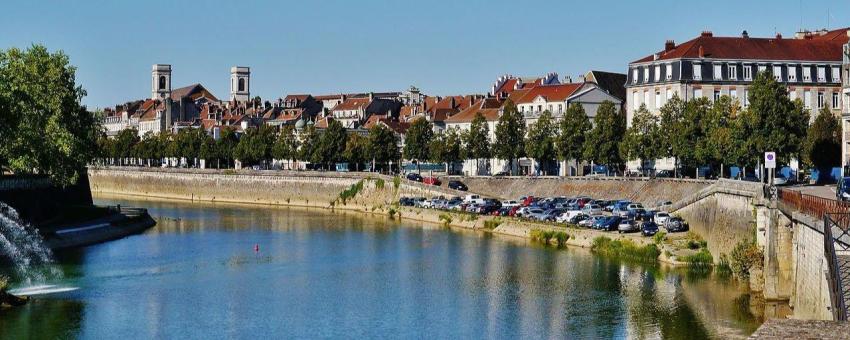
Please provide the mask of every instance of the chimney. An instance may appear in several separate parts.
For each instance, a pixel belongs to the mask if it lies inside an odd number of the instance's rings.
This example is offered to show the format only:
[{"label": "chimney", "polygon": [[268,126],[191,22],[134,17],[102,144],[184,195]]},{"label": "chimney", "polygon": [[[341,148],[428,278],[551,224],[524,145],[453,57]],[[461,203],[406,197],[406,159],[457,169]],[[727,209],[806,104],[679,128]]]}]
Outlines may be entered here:
[{"label": "chimney", "polygon": [[703,46],[699,46],[698,53],[699,58],[704,58],[705,54],[704,48]]},{"label": "chimney", "polygon": [[701,33],[701,37],[713,37],[713,33],[710,31],[704,31]]},{"label": "chimney", "polygon": [[666,40],[664,47],[664,51],[667,52],[668,52],[674,49],[675,48],[675,44],[674,40]]},{"label": "chimney", "polygon": [[741,35],[743,39],[744,38],[746,39],[749,38],[748,32],[745,30],[744,30]]}]

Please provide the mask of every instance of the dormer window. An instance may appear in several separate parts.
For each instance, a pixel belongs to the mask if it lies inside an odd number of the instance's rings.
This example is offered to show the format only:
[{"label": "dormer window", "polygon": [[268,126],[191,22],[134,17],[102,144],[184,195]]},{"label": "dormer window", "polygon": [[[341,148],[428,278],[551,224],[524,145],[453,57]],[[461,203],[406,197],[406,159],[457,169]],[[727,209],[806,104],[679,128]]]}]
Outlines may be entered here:
[{"label": "dormer window", "polygon": [[639,74],[639,69],[635,68],[632,72],[632,83],[635,84],[638,82]]},{"label": "dormer window", "polygon": [[736,65],[729,65],[728,68],[728,78],[731,80],[737,80],[737,70]]},{"label": "dormer window", "polygon": [[803,66],[803,81],[806,82],[810,82],[812,81],[811,74],[811,68],[807,66]]},{"label": "dormer window", "polygon": [[718,64],[714,64],[716,65],[713,65],[713,79],[717,80],[721,80],[722,78],[722,65]]},{"label": "dormer window", "polygon": [[792,66],[790,65],[787,67],[788,73],[787,77],[788,81],[789,82],[795,82],[797,81],[796,74],[796,66]]},{"label": "dormer window", "polygon": [[782,77],[781,66],[773,66],[773,75],[775,80],[778,81],[782,81]]},{"label": "dormer window", "polygon": [[751,79],[752,81],[752,66],[748,65],[744,65],[746,66],[743,66],[743,74],[744,80],[750,81]]},{"label": "dormer window", "polygon": [[668,63],[667,65],[666,63],[666,80],[672,80],[673,76],[673,71],[672,64]]},{"label": "dormer window", "polygon": [[839,83],[840,73],[839,67],[832,67],[831,70],[831,82],[835,83]]},{"label": "dormer window", "polygon": [[693,79],[696,80],[701,80],[701,75],[702,71],[701,64],[694,64],[693,67]]},{"label": "dormer window", "polygon": [[644,74],[643,81],[644,83],[648,83],[649,81],[649,69],[650,68],[646,67],[644,69]]},{"label": "dormer window", "polygon": [[654,69],[654,81],[656,82],[660,81],[661,70],[660,65],[656,65]]},{"label": "dormer window", "polygon": [[822,66],[817,68],[817,77],[818,75],[817,81],[820,82],[826,82],[825,67],[822,67]]}]

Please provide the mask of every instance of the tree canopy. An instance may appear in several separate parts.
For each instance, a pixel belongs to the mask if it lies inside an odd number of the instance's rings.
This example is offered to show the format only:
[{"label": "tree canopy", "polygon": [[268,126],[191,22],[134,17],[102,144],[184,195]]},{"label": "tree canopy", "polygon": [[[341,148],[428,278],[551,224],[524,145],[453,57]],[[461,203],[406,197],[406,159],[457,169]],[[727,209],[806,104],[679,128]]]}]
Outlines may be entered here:
[{"label": "tree canopy", "polygon": [[508,99],[505,104],[501,115],[495,127],[495,139],[492,145],[493,155],[501,159],[509,160],[511,172],[513,170],[513,161],[525,155],[525,139],[526,129],[525,120],[523,114],[519,112],[512,101]]},{"label": "tree canopy", "polygon": [[564,115],[559,123],[559,131],[555,139],[555,149],[560,160],[575,160],[580,161],[584,160],[583,153],[587,133],[591,130],[592,126],[590,121],[582,105],[577,103],[571,103],[568,107]]},{"label": "tree canopy", "polygon": [[544,165],[548,164],[548,162],[555,159],[555,146],[554,142],[556,133],[556,126],[551,113],[547,110],[540,114],[536,121],[529,126],[528,133],[525,144],[525,151],[528,157],[535,159],[539,164],[541,169],[545,169]]},{"label": "tree canopy", "polygon": [[805,151],[807,160],[815,167],[819,169],[827,169],[841,164],[841,131],[839,119],[831,112],[829,108],[824,107],[819,113],[812,124],[808,129]]},{"label": "tree canopy", "polygon": [[620,145],[620,154],[623,160],[632,160],[653,161],[660,157],[659,136],[660,132],[658,116],[651,113],[647,110],[645,105],[641,105],[639,109],[634,113],[631,125],[627,130]]},{"label": "tree canopy", "polygon": [[433,125],[423,117],[419,117],[412,122],[406,133],[405,142],[403,149],[404,157],[408,160],[416,161],[418,167],[420,161],[429,159],[429,145],[434,136],[433,129]]},{"label": "tree canopy", "polygon": [[621,113],[613,102],[609,101],[605,101],[597,108],[597,114],[595,118],[595,126],[589,132],[585,143],[584,154],[585,160],[593,161],[598,164],[605,164],[611,166],[615,166],[623,164],[619,152],[619,145],[626,128],[625,115]]}]

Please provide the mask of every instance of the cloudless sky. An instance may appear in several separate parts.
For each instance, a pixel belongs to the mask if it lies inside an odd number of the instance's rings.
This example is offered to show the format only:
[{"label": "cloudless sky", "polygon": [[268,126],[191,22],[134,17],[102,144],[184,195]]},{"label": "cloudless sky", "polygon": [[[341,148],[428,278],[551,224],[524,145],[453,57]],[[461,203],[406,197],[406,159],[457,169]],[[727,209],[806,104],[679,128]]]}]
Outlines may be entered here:
[{"label": "cloudless sky", "polygon": [[0,49],[42,43],[52,50],[63,50],[77,67],[77,82],[89,92],[83,102],[91,107],[105,107],[150,96],[150,65],[161,62],[173,65],[173,88],[200,82],[223,100],[229,97],[229,68],[235,65],[252,67],[252,94],[271,100],[290,93],[323,94],[366,91],[402,91],[413,85],[432,95],[485,93],[500,74],[536,76],[552,71],[575,77],[591,69],[625,73],[628,62],[661,50],[666,39],[685,42],[706,29],[723,36],[737,36],[745,29],[754,37],[772,36],[778,31],[788,38],[801,27],[810,29],[850,27],[850,1],[724,1],[696,2],[676,0],[650,1],[530,1],[436,0],[414,1],[389,0],[239,1],[3,1],[0,5]]}]

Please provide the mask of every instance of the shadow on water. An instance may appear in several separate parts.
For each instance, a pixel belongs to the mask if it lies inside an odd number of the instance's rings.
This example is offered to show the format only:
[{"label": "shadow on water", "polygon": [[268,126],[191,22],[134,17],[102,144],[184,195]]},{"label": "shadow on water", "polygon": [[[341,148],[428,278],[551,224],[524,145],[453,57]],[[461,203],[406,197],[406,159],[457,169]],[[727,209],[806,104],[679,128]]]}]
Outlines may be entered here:
[{"label": "shadow on water", "polygon": [[84,313],[84,303],[72,300],[40,299],[34,299],[24,307],[0,309],[0,338],[13,339],[72,339],[78,336]]}]

